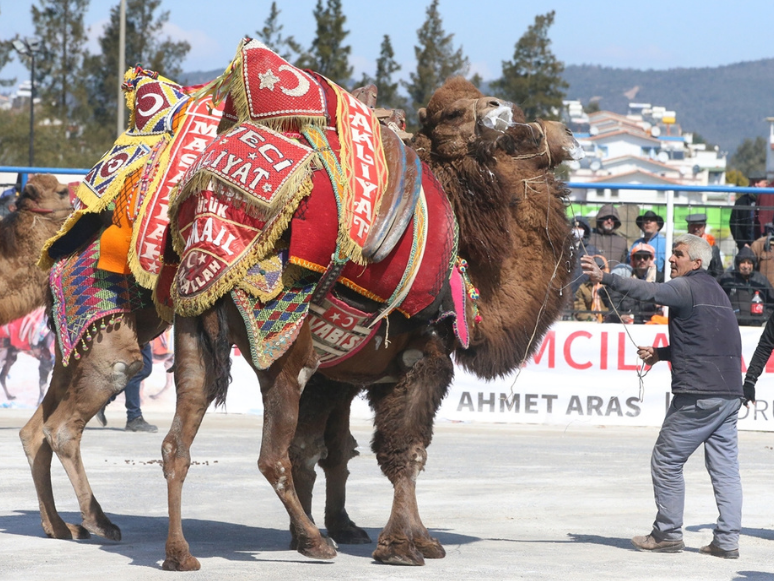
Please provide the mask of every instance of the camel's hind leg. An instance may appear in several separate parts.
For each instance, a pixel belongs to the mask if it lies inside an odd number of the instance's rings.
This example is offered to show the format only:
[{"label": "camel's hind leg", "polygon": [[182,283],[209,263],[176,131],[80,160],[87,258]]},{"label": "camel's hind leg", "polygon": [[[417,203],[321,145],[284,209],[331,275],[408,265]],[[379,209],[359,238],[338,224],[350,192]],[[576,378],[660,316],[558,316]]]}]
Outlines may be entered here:
[{"label": "camel's hind leg", "polygon": [[[327,379],[318,373],[305,386],[300,400],[298,425],[291,449],[292,472],[298,497],[307,514],[311,519],[313,486],[316,479],[315,464],[319,462],[325,473],[326,494],[325,515],[325,525],[329,536],[340,544],[359,544],[372,542],[366,532],[351,521],[345,509],[346,485],[348,476],[347,463],[356,454],[356,443],[349,430],[349,412],[352,400],[361,388]],[[297,540],[293,538],[291,548],[297,548]]]},{"label": "camel's hind leg", "polygon": [[[300,553],[311,558],[328,559],[336,556],[335,544],[323,536],[307,514],[296,493],[289,451],[297,426],[301,392],[309,378],[314,374],[318,364],[312,345],[311,332],[305,324],[298,337],[288,352],[265,371],[258,371],[264,406],[263,436],[258,464],[259,468],[272,486],[288,512],[292,534]],[[244,353],[248,352],[245,337],[240,337],[237,343]]]},{"label": "camel's hind leg", "polygon": [[446,553],[437,539],[432,538],[420,519],[416,498],[416,479],[426,462],[426,448],[431,442],[434,416],[453,377],[453,366],[440,340],[435,336],[422,345],[423,357],[395,386],[376,386],[369,389],[369,400],[375,412],[375,433],[372,445],[381,469],[394,486],[394,499],[389,521],[379,536],[377,547],[373,554],[373,558],[384,563],[406,565],[423,565],[425,558],[442,558]]},{"label": "camel's hind leg", "polygon": [[[30,465],[40,505],[42,526],[47,535],[57,538],[88,538],[87,531],[114,540],[121,540],[120,530],[104,514],[91,489],[81,460],[80,445],[83,430],[86,424],[111,396],[124,388],[129,378],[142,367],[142,362],[133,317],[126,315],[123,323],[102,331],[93,339],[92,348],[84,353],[79,360],[72,358],[70,364],[65,368],[58,350],[50,388],[33,416],[19,433]],[[79,502],[82,518],[82,526],[65,523],[57,513],[52,492],[50,468],[52,452],[56,453],[70,480]]]},{"label": "camel's hind leg", "polygon": [[[170,430],[162,443],[163,471],[167,481],[169,522],[165,561],[161,567],[166,570],[183,571],[200,570],[200,562],[190,554],[190,548],[184,536],[182,526],[182,488],[190,466],[190,449],[205,413],[213,398],[208,393],[208,370],[212,369],[212,356],[203,348],[199,331],[200,319],[176,317],[174,335],[176,364],[175,369],[175,383],[177,396],[175,413]],[[203,316],[213,316],[211,312]]]}]

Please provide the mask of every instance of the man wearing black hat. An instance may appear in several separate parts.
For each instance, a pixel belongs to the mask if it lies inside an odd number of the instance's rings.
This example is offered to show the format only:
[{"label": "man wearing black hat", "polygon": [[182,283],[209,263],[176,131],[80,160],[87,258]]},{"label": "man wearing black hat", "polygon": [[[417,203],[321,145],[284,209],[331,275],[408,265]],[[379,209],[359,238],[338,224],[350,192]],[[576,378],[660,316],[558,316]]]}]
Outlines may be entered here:
[{"label": "man wearing black hat", "polygon": [[666,241],[664,237],[660,232],[664,224],[664,219],[653,211],[649,210],[636,218],[636,224],[643,231],[643,236],[635,241],[630,248],[628,252],[629,258],[633,249],[640,244],[647,244],[653,247],[656,253],[655,258],[655,264],[658,272],[663,273],[665,264],[666,255]]},{"label": "man wearing black hat", "polygon": [[607,261],[609,269],[620,263],[625,263],[628,255],[628,244],[626,238],[615,231],[621,226],[620,217],[615,207],[610,204],[604,204],[597,213],[595,231],[589,236],[589,242],[597,248],[599,252]]},{"label": "man wearing black hat", "polygon": [[718,279],[722,276],[724,272],[720,251],[713,236],[705,232],[707,220],[706,214],[691,214],[686,216],[687,228],[689,233],[704,239],[710,244],[712,251],[712,259],[707,270],[710,275]]}]

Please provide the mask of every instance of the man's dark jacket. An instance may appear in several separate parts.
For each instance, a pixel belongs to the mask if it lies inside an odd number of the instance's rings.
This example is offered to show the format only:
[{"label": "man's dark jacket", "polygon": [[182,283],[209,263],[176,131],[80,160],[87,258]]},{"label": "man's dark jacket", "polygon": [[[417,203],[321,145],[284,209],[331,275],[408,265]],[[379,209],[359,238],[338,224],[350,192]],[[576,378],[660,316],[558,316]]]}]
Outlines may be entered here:
[{"label": "man's dark jacket", "polygon": [[698,269],[664,283],[652,283],[632,278],[624,278],[604,273],[602,282],[617,291],[623,292],[637,299],[669,306],[669,323],[670,345],[656,349],[660,360],[672,363],[672,393],[736,396],[742,397],[741,354],[741,339],[736,319],[728,298],[716,280],[703,269]]},{"label": "man's dark jacket", "polygon": [[[728,296],[737,318],[738,324],[744,326],[762,326],[766,321],[774,308],[774,290],[766,277],[759,272],[753,271],[749,277],[745,278],[739,271],[739,265],[742,260],[750,260],[755,266],[756,257],[750,248],[746,247],[739,251],[735,259],[735,270],[720,277],[719,283]],[[764,308],[762,314],[752,314],[751,309],[751,304],[756,291],[764,304]]]}]

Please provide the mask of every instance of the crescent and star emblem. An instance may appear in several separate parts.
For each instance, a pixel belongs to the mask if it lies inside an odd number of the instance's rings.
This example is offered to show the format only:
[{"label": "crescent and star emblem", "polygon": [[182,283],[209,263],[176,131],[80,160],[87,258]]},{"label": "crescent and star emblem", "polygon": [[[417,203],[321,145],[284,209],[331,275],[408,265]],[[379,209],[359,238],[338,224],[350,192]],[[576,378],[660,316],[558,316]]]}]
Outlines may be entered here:
[{"label": "crescent and star emblem", "polygon": [[149,93],[139,97],[138,102],[146,99],[147,98],[152,98],[154,101],[151,107],[145,110],[139,109],[138,107],[137,113],[143,116],[148,117],[153,115],[159,111],[164,104],[164,98],[160,95],[152,93]]},{"label": "crescent and star emblem", "polygon": [[278,69],[278,71],[287,71],[293,74],[298,79],[298,85],[293,89],[288,89],[284,87],[280,87],[280,90],[285,94],[292,97],[300,97],[304,95],[309,91],[310,83],[300,71],[291,66],[282,64]]}]

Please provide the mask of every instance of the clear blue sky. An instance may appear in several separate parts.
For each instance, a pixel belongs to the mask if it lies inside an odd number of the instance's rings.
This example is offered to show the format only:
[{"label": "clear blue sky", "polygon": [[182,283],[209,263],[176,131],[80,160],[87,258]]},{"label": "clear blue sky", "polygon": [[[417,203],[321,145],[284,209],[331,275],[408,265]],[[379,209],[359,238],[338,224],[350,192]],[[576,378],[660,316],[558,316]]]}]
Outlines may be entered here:
[{"label": "clear blue sky", "polygon": [[[462,46],[471,63],[472,72],[478,72],[486,81],[500,76],[502,61],[512,57],[514,44],[538,14],[556,10],[556,21],[550,32],[554,53],[567,64],[598,64],[602,66],[663,69],[679,67],[709,67],[774,57],[772,30],[774,19],[774,0],[650,0],[643,2],[600,0],[547,0],[542,2],[453,0],[440,0],[440,10],[446,32],[454,34],[455,47]],[[187,71],[216,69],[225,66],[232,57],[241,35],[253,35],[264,23],[271,3],[267,1],[221,0],[162,0],[161,9],[171,11],[166,33],[175,39],[186,39],[193,45],[183,68]],[[342,0],[355,77],[364,72],[373,73],[383,34],[390,34],[397,58],[404,68],[396,75],[404,78],[415,68],[414,49],[416,32],[424,20],[429,0]],[[308,47],[314,34],[313,10],[316,0],[278,1],[283,31]],[[0,40],[18,33],[24,36],[33,34],[30,14],[31,0],[0,0]],[[85,22],[90,28],[90,50],[99,50],[96,41],[116,0],[92,0]],[[0,71],[0,77],[25,80],[29,73],[15,61]]]}]

